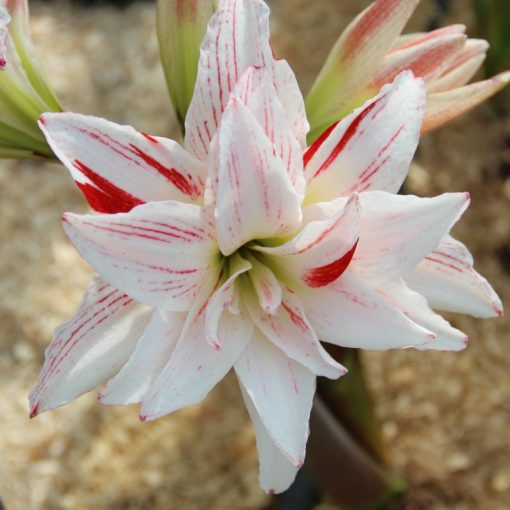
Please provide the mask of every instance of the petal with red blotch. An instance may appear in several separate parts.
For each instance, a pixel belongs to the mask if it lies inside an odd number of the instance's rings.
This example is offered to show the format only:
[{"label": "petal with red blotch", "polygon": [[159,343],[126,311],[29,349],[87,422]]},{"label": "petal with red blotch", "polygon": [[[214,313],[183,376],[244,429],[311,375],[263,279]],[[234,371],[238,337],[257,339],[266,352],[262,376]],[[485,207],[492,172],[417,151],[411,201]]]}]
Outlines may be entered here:
[{"label": "petal with red blotch", "polygon": [[108,213],[127,212],[137,205],[150,201],[173,200],[192,202],[199,200],[203,193],[206,171],[204,164],[192,157],[174,141],[140,133],[129,126],[123,126],[95,117],[71,113],[46,113],[41,118],[39,124],[54,152],[65,165],[95,211]]},{"label": "petal with red blotch", "polygon": [[278,449],[297,467],[301,467],[304,461],[306,445],[309,432],[308,424],[316,383],[316,376],[300,364],[289,358],[280,350],[271,344],[256,327],[251,339],[244,351],[235,363],[234,367],[238,377],[246,393],[250,398],[263,425]]},{"label": "petal with red blotch", "polygon": [[350,112],[353,102],[360,92],[371,80],[382,59],[392,47],[394,39],[399,35],[415,8],[419,0],[377,0],[356,17],[344,31],[332,49],[306,100],[308,116],[311,126],[310,135],[312,139],[334,121]]},{"label": "petal with red blotch", "polygon": [[249,67],[241,76],[236,86],[231,93],[231,99],[237,99],[244,104],[260,125],[266,135],[275,147],[276,153],[283,163],[289,174],[292,183],[301,200],[305,195],[306,184],[303,172],[303,162],[302,149],[290,125],[289,120],[277,94],[272,78],[267,68],[257,68]]},{"label": "petal with red blotch", "polygon": [[92,281],[75,316],[57,329],[53,340],[46,350],[45,361],[38,383],[29,396],[31,416],[35,416],[41,412],[63,405],[100,385],[115,374],[128,360],[151,317],[153,310],[138,303],[97,276]]},{"label": "petal with red blotch", "polygon": [[360,280],[346,272],[342,277],[328,286],[316,289],[304,287],[297,290],[298,295],[304,306],[306,315],[314,328],[317,335],[321,340],[344,347],[384,350],[388,349],[420,345],[432,340],[436,337],[432,332],[422,327],[408,318],[396,307],[389,303],[374,290],[367,286]]},{"label": "petal with red blotch", "polygon": [[227,308],[230,308],[235,303],[237,296],[237,289],[236,285],[238,276],[248,271],[252,268],[252,264],[246,260],[237,253],[235,253],[229,259],[229,275],[225,282],[215,291],[207,303],[205,311],[205,337],[210,346],[216,349],[221,349],[221,342],[218,331],[221,318]]},{"label": "petal with red blotch", "polygon": [[510,72],[504,72],[486,80],[474,83],[452,90],[431,94],[427,99],[425,114],[422,128],[422,132],[427,132],[433,130],[474,107],[491,97],[507,85],[510,80]]},{"label": "petal with red blotch", "polygon": [[467,336],[462,332],[452,327],[444,318],[432,311],[428,304],[426,299],[420,294],[409,289],[403,280],[399,279],[389,283],[378,289],[377,292],[381,295],[390,303],[400,310],[413,321],[436,334],[436,338],[429,342],[414,347],[420,350],[434,350],[457,351],[463,350],[467,344]]},{"label": "petal with red blotch", "polygon": [[307,223],[297,235],[286,243],[276,247],[257,246],[253,248],[264,255],[264,259],[268,259],[268,264],[274,268],[278,275],[307,285],[311,287],[321,287],[329,284],[341,276],[348,266],[355,252],[360,233],[361,215],[359,200],[359,196],[355,194],[348,200],[339,201],[335,211],[327,218]]},{"label": "petal with red blotch", "polygon": [[109,405],[131,404],[140,402],[152,383],[156,378],[170,357],[180,336],[187,314],[183,312],[168,312],[156,310],[143,335],[138,342],[132,355],[119,372],[113,378],[108,381],[98,397],[101,403]]},{"label": "petal with red blotch", "polygon": [[229,255],[246,243],[252,240],[280,236],[299,228],[301,221],[301,212],[300,201],[282,161],[274,153],[274,146],[264,133],[261,127],[245,106],[237,100],[233,100],[223,115],[221,126],[218,133],[217,170],[218,178],[215,213],[218,244],[224,255]]},{"label": "petal with red blotch", "polygon": [[455,60],[460,55],[467,37],[463,34],[453,34],[436,39],[428,40],[416,45],[407,48],[394,51],[387,55],[377,71],[377,73],[367,88],[373,90],[377,90],[386,83],[392,81],[397,75],[406,70],[412,71],[415,76],[423,78],[428,83],[441,75]]},{"label": "petal with red blotch", "polygon": [[284,352],[286,356],[296,361],[315,374],[335,379],[345,374],[346,370],[327,353],[320,343],[304,312],[302,304],[294,293],[287,289],[283,289],[281,306],[274,315],[265,313],[260,307],[257,296],[253,289],[245,286],[242,296],[245,306],[256,325],[269,341]]},{"label": "petal with red blotch", "polygon": [[411,73],[402,73],[392,85],[384,87],[378,96],[370,100],[341,121],[331,130],[314,142],[305,154],[305,175],[308,185],[305,201],[309,203],[329,200],[356,191],[379,190],[397,192],[406,176],[419,140],[419,136],[425,102],[425,89],[422,80],[414,77]]},{"label": "petal with red blotch", "polygon": [[207,32],[201,47],[197,78],[193,97],[186,116],[186,146],[198,159],[205,160],[209,151],[209,145],[220,123],[222,113],[229,100],[230,93],[244,71],[250,66],[264,66],[272,57],[269,41],[269,28],[268,24],[269,8],[260,0],[221,0],[217,12],[210,21]]},{"label": "petal with red blotch", "polygon": [[240,385],[243,398],[255,430],[257,448],[259,455],[259,481],[260,485],[265,492],[269,494],[279,493],[285,491],[291,484],[295,478],[298,470],[274,443],[260,418],[254,404],[241,383]]},{"label": "petal with red blotch", "polygon": [[220,269],[218,249],[210,226],[204,218],[203,210],[198,205],[170,201],[166,202],[154,202],[137,207],[128,213],[84,215],[65,214],[63,225],[68,236],[82,256],[103,278],[138,301],[159,308],[174,311],[185,311],[189,309],[206,281],[211,275],[218,274]]},{"label": "petal with red blotch", "polygon": [[143,399],[140,414],[142,420],[152,420],[176,410],[202,401],[210,390],[225,376],[241,353],[250,339],[253,326],[252,322],[245,317],[243,311],[236,315],[225,312],[221,318],[218,334],[222,340],[222,347],[219,351],[212,349],[205,340],[205,307],[213,289],[207,289],[207,293],[203,294],[189,314],[178,343],[169,360]]},{"label": "petal with red blotch", "polygon": [[467,248],[461,243],[447,235],[437,247],[433,250],[413,269],[405,275],[406,282],[411,288],[424,295],[433,308],[454,312],[466,313],[483,318],[494,317],[503,315],[503,307],[500,299],[485,278],[476,272],[473,267],[473,259]]},{"label": "petal with red blotch", "polygon": [[465,193],[448,193],[432,198],[421,198],[410,195],[394,195],[382,192],[368,192],[360,195],[362,214],[362,221],[359,242],[348,270],[373,286],[377,287],[406,274],[435,248],[466,209],[469,203],[469,195]]}]

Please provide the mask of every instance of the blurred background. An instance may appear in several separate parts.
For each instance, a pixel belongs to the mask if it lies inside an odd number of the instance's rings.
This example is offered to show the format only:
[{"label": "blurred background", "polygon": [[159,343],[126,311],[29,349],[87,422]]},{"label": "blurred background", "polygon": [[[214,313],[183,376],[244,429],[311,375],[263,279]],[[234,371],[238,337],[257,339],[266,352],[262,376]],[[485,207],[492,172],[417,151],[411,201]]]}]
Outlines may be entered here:
[{"label": "blurred background", "polygon": [[[48,510],[67,509],[125,510],[264,509],[272,502],[257,486],[257,458],[252,431],[234,377],[227,377],[209,396],[205,402],[152,423],[139,423],[136,407],[104,408],[90,394],[67,406],[29,421],[27,396],[36,379],[54,328],[75,312],[91,273],[64,237],[59,220],[62,211],[86,212],[86,204],[62,166],[37,162],[0,161],[0,496],[7,510]],[[447,318],[471,337],[468,349],[457,354],[404,351],[362,353],[366,371],[393,465],[409,484],[409,492],[399,509],[504,510],[510,508],[510,358],[508,318],[481,321],[453,315]],[[153,134],[176,137],[178,132],[160,68],[152,3],[73,3],[63,1],[31,2],[32,36],[50,81],[67,110],[103,116]],[[510,307],[510,120],[504,98],[488,104],[423,138],[407,183],[407,192],[428,196],[447,191],[470,191],[472,205],[453,233],[473,251],[477,269],[492,282],[506,305]],[[369,2],[358,0],[271,0],[274,51],[292,64],[303,90],[307,91],[340,30]],[[454,22],[466,23],[470,36],[494,37],[496,54],[490,56],[491,73],[508,66],[508,41],[510,26],[504,19],[507,0],[423,0],[406,31],[426,30]],[[338,508],[326,498],[314,507],[321,510]]]}]

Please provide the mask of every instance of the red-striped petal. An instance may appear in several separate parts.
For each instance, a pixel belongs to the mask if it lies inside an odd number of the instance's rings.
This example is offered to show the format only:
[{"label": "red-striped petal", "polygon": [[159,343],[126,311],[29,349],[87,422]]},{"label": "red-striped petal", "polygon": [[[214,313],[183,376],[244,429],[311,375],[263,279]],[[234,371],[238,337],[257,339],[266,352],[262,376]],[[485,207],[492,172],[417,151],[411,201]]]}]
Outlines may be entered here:
[{"label": "red-striped petal", "polygon": [[115,374],[126,362],[133,351],[151,316],[153,310],[138,303],[100,278],[94,278],[75,316],[56,330],[53,341],[46,350],[44,366],[39,377],[39,382],[29,396],[31,416],[35,416],[41,412],[60,406],[97,387]]},{"label": "red-striped petal", "polygon": [[305,154],[305,176],[308,182],[306,203],[326,201],[358,191],[381,190],[397,192],[406,176],[419,140],[419,135],[425,100],[425,90],[422,80],[414,77],[411,73],[402,73],[391,86],[386,86],[380,94],[355,111],[314,142]]},{"label": "red-striped petal", "polygon": [[137,207],[128,213],[84,215],[76,215],[68,213],[64,216],[64,229],[84,259],[92,265],[102,277],[138,301],[159,308],[175,311],[188,310],[206,281],[218,274],[220,269],[217,245],[211,232],[211,226],[207,223],[200,206],[175,202],[153,202]]},{"label": "red-striped petal", "polygon": [[128,126],[121,126],[103,119],[71,113],[47,113],[40,118],[40,126],[54,152],[66,166],[92,207],[97,211],[106,213],[127,212],[137,205],[150,201],[177,200],[184,202],[193,202],[199,200],[203,193],[206,174],[205,166],[185,152],[177,143],[170,140],[140,133]]}]

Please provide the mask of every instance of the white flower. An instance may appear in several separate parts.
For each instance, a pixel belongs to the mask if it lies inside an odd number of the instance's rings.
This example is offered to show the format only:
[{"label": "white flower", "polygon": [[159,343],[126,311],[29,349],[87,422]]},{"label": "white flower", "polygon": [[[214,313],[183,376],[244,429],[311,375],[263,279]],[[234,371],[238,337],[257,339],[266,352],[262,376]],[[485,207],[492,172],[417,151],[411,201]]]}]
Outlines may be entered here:
[{"label": "white flower", "polygon": [[418,142],[426,92],[422,80],[407,72],[305,149],[307,124],[302,97],[287,62],[274,59],[269,45],[268,8],[259,0],[223,0],[210,25],[202,47],[195,93],[186,120],[186,150],[171,140],[151,136],[96,118],[67,113],[44,115],[40,124],[52,147],[98,214],[86,215],[65,214],[64,227],[75,247],[101,276],[94,279],[76,316],[56,331],[38,384],[30,396],[32,415],[63,404],[106,382],[99,399],[104,404],[141,403],[141,419],[151,420],[200,401],[233,366],[256,431],[262,488],[272,492],[286,489],[303,463],[316,376],[339,377],[346,372],[324,349],[318,339],[342,346],[381,349],[405,347],[462,350],[466,337],[429,308],[426,297],[434,306],[488,317],[501,313],[501,303],[485,280],[474,271],[466,248],[447,235],[468,204],[467,194],[453,193],[429,199],[397,195]]}]

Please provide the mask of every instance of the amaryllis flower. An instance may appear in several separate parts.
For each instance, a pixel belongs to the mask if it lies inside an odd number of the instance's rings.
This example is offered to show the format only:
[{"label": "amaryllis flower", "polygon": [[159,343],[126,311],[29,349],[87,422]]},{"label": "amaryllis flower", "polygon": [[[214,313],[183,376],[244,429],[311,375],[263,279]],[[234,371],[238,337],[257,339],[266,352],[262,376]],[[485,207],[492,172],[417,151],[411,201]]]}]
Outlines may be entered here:
[{"label": "amaryllis flower", "polygon": [[52,157],[51,151],[37,125],[38,118],[42,113],[50,111],[62,111],[59,103],[47,82],[34,50],[30,35],[27,0],[0,0],[0,157],[15,158]]},{"label": "amaryllis flower", "polygon": [[377,92],[383,84],[390,83],[402,70],[412,70],[415,75],[424,78],[427,88],[427,100],[422,131],[431,131],[486,100],[504,87],[510,80],[510,72],[505,72],[483,81],[467,85],[483,62],[489,45],[486,40],[467,39],[464,25],[452,25],[427,33],[399,35],[420,0],[376,0],[349,24],[332,49],[307,99],[307,109],[311,126],[311,139],[315,139],[328,125],[344,116]]},{"label": "amaryllis flower", "polygon": [[30,395],[31,416],[66,403],[104,383],[98,398],[103,404],[141,404],[141,420],[151,420],[200,401],[233,367],[254,426],[260,458],[260,484],[270,493],[286,489],[303,463],[316,376],[339,378],[346,370],[327,353],[320,341],[343,346],[377,349],[408,347],[462,350],[467,337],[430,309],[430,305],[487,317],[501,314],[501,303],[487,282],[474,271],[467,248],[449,237],[450,229],[468,205],[467,194],[456,193],[430,198],[397,195],[418,142],[426,91],[422,80],[406,72],[306,149],[307,118],[295,78],[286,61],[274,59],[269,43],[268,7],[259,0],[223,0],[211,21],[202,48],[195,92],[186,119],[186,149],[171,140],[152,136],[101,119],[68,113],[43,115],[40,124],[50,144],[97,213],[86,215],[64,214],[64,229],[78,250],[99,274],[92,282],[75,317],[59,328],[48,350],[39,383]]}]

